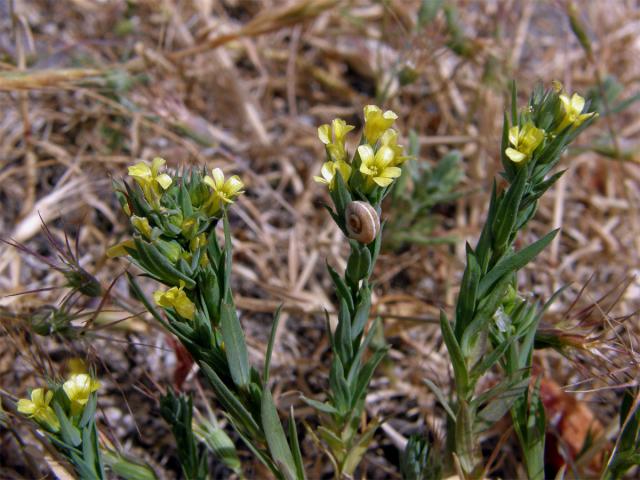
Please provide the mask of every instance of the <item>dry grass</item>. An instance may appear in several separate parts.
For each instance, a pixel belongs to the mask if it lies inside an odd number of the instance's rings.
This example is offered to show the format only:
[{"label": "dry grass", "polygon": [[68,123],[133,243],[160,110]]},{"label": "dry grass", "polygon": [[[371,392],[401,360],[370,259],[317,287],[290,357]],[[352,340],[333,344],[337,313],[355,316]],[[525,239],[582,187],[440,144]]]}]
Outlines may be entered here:
[{"label": "dry grass", "polygon": [[[128,164],[162,154],[171,166],[204,165],[240,174],[248,191],[233,210],[236,291],[254,362],[263,355],[273,310],[284,301],[284,312],[273,361],[275,394],[280,406],[294,405],[301,420],[313,422],[312,413],[298,402],[298,392],[319,396],[327,385],[327,346],[322,309],[333,309],[325,260],[343,267],[347,246],[322,207],[324,192],[311,180],[323,161],[315,127],[338,115],[355,122],[364,104],[378,102],[400,114],[400,132],[416,131],[420,142],[420,162],[434,162],[454,147],[463,153],[463,198],[439,209],[443,219],[434,236],[457,235],[456,245],[410,246],[382,256],[376,274],[375,309],[384,319],[386,338],[393,348],[376,377],[368,403],[369,412],[389,417],[364,463],[370,478],[397,478],[397,450],[407,435],[425,426],[442,432],[444,417],[421,379],[427,376],[444,387],[449,384],[447,355],[433,320],[440,307],[450,312],[463,267],[463,240],[476,240],[484,217],[490,183],[498,169],[499,136],[509,79],[516,78],[521,92],[528,92],[537,81],[561,80],[567,89],[586,92],[607,76],[614,76],[628,99],[640,91],[640,11],[633,2],[582,2],[581,16],[594,49],[590,59],[571,34],[564,1],[446,1],[458,8],[463,56],[446,47],[451,38],[442,14],[426,27],[415,26],[419,2],[406,0],[370,1],[152,0],[69,0],[62,2],[0,0],[0,236],[13,238],[44,254],[51,254],[40,230],[40,216],[61,239],[65,230],[79,239],[80,263],[106,286],[127,266],[105,259],[105,253],[128,229],[110,189],[109,176],[122,177]],[[564,313],[590,279],[573,312],[599,301],[588,313],[590,332],[611,334],[627,353],[639,331],[637,315],[620,321],[640,308],[640,284],[637,279],[640,238],[639,110],[636,105],[600,120],[562,162],[569,171],[544,200],[522,243],[560,226],[563,234],[522,277],[523,288],[546,300],[561,285],[572,283],[545,321],[584,320]],[[152,392],[170,383],[177,358],[167,337],[145,318],[137,317],[89,333],[71,342],[31,335],[16,327],[38,307],[61,301],[60,289],[15,297],[9,294],[61,283],[60,277],[13,249],[0,244],[0,385],[5,408],[42,374],[61,372],[68,357],[90,355],[105,382],[100,398],[103,432],[117,445],[148,460],[163,478],[173,478],[178,470],[167,430],[160,419]],[[601,369],[604,362],[576,364],[546,350],[537,357],[542,374],[577,391],[604,426],[614,424],[611,385],[638,377],[634,364],[625,363],[614,375]],[[0,436],[0,477],[33,478],[49,471],[39,460],[41,447],[26,424],[12,415]],[[102,325],[126,317],[139,306],[127,303],[126,282],[116,281],[112,291],[126,303],[109,305],[96,321]],[[503,477],[520,475],[517,464],[504,458],[519,454],[512,438],[495,461]],[[305,440],[311,478],[320,478],[327,463]],[[627,287],[598,301],[614,285],[630,277]],[[199,379],[192,372],[183,388],[193,392]],[[410,72],[416,78],[405,86],[397,78]],[[500,432],[488,432],[489,445],[497,443]]]}]

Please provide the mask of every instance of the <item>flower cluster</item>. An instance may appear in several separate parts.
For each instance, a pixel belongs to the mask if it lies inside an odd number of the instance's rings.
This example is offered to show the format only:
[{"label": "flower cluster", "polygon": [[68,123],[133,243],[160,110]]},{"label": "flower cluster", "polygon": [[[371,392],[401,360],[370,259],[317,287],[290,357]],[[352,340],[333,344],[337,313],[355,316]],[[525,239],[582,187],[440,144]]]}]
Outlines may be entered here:
[{"label": "flower cluster", "polygon": [[84,363],[78,359],[73,359],[70,363],[70,372],[66,380],[62,383],[51,382],[47,387],[41,387],[31,390],[30,397],[18,400],[16,407],[19,412],[36,422],[58,453],[74,468],[77,478],[83,479],[102,480],[106,479],[101,445],[99,441],[95,417],[97,406],[97,392],[100,387],[100,382],[87,372]]},{"label": "flower cluster", "polygon": [[[552,122],[548,120],[549,116],[539,115],[539,118],[533,118],[532,113],[534,109],[532,105],[520,116],[519,121],[508,129],[508,145],[504,152],[505,156],[514,163],[519,164],[526,163],[534,156],[535,152],[543,150],[548,140],[552,141],[559,135],[572,133],[586,121],[597,116],[595,112],[584,112],[586,103],[584,98],[575,92],[570,98],[567,94],[550,92],[542,104],[548,104],[552,113]],[[545,108],[536,108],[540,113],[544,113]],[[562,93],[562,86],[558,84],[558,90]]]},{"label": "flower cluster", "polygon": [[[17,403],[17,410],[35,421],[42,427],[51,432],[58,432],[60,428],[60,420],[51,403],[61,403],[60,393],[55,390],[64,392],[67,402],[61,402],[70,405],[69,417],[78,417],[83,411],[89,399],[90,395],[98,390],[100,386],[99,382],[86,373],[72,373],[68,379],[60,387],[52,389],[41,387],[32,390],[29,398],[20,399]],[[54,392],[57,397],[54,399]]]},{"label": "flower cluster", "polygon": [[209,262],[209,257],[206,253],[211,233],[227,207],[243,192],[244,185],[237,175],[226,178],[220,168],[214,168],[210,176],[204,171],[186,170],[180,175],[173,175],[163,172],[165,161],[156,157],[151,165],[141,162],[130,167],[128,171],[134,182],[116,184],[123,210],[129,216],[134,236],[110,248],[107,253],[111,257],[129,255],[136,265],[170,288],[154,292],[156,304],[177,314],[180,319],[193,320],[196,310],[191,291],[194,287],[198,269]]},{"label": "flower cluster", "polygon": [[368,105],[364,109],[364,117],[365,121],[362,141],[356,152],[355,156],[351,162],[345,146],[347,133],[356,128],[341,119],[334,119],[331,124],[321,125],[318,129],[319,140],[325,145],[327,159],[321,169],[321,176],[313,177],[317,182],[327,184],[330,190],[334,190],[336,185],[336,177],[338,173],[351,190],[359,191],[363,194],[368,196],[375,195],[376,190],[388,188],[401,174],[401,166],[409,157],[404,154],[403,146],[397,144],[398,134],[392,127],[398,116],[390,110],[382,111],[378,106]]}]

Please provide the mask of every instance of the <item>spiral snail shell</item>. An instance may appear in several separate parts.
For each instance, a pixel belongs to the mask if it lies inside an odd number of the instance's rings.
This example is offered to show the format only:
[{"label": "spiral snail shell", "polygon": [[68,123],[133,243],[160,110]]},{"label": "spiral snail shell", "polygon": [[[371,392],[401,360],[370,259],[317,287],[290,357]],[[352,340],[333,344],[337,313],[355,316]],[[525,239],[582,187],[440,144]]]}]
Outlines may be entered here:
[{"label": "spiral snail shell", "polygon": [[375,209],[368,203],[361,201],[353,201],[347,204],[345,211],[346,227],[349,238],[356,240],[361,243],[368,244],[372,242],[377,236],[380,230],[380,219]]}]

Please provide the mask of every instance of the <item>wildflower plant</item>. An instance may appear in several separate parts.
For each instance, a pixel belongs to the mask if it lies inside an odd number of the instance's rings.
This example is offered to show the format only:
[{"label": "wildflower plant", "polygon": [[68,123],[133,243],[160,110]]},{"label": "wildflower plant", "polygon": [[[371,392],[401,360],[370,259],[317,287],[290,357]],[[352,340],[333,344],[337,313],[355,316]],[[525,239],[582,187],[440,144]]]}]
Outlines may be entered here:
[{"label": "wildflower plant", "polygon": [[308,399],[304,399],[321,413],[321,425],[313,435],[324,444],[335,469],[336,478],[352,476],[379,424],[378,420],[367,421],[365,411],[365,399],[373,373],[386,352],[386,348],[375,348],[367,360],[366,355],[378,323],[366,328],[370,314],[372,287],[370,280],[381,245],[382,226],[380,222],[381,203],[391,190],[392,185],[402,172],[401,167],[408,158],[397,141],[397,132],[391,128],[397,117],[395,113],[370,105],[364,108],[365,123],[362,139],[351,160],[345,148],[345,134],[354,128],[339,118],[319,127],[318,135],[326,150],[326,161],[322,167],[322,177],[315,177],[318,182],[327,185],[334,207],[327,207],[332,218],[348,239],[351,250],[345,272],[341,275],[328,265],[339,302],[337,326],[333,332],[328,331],[333,356],[329,376],[329,394],[324,402]]},{"label": "wildflower plant", "polygon": [[[151,299],[146,296],[134,276],[128,275],[132,290],[155,319],[182,343],[203,372],[230,422],[251,451],[266,465],[276,478],[296,479],[305,478],[292,412],[288,436],[283,427],[268,386],[270,357],[274,337],[273,333],[262,373],[249,364],[248,351],[231,290],[231,239],[226,210],[243,191],[244,185],[236,175],[226,179],[221,169],[214,169],[209,176],[205,170],[187,169],[179,173],[170,174],[163,171],[164,159],[155,159],[150,166],[142,162],[128,168],[132,181],[115,182],[115,188],[124,212],[129,216],[133,236],[109,249],[110,256],[127,255],[145,274],[160,284]],[[170,394],[160,402],[163,415],[171,425],[181,446],[179,454],[185,474],[191,478],[205,478],[207,474],[204,452],[196,448],[196,441],[190,424],[191,412],[190,400]],[[221,223],[225,239],[220,243],[215,230]],[[277,314],[274,323],[274,332],[277,325]]]},{"label": "wildflower plant", "polygon": [[[531,364],[536,330],[544,309],[519,297],[516,274],[551,242],[558,231],[552,231],[537,241],[517,251],[513,247],[518,234],[535,214],[538,200],[560,177],[563,172],[551,173],[570,143],[595,120],[596,115],[587,111],[585,104],[577,100],[567,104],[561,91],[536,89],[525,109],[517,112],[514,86],[510,119],[505,115],[501,148],[502,176],[508,185],[498,194],[497,182],[493,184],[488,216],[476,247],[466,246],[466,266],[455,311],[455,320],[452,325],[442,311],[440,322],[444,341],[451,357],[455,384],[456,404],[449,405],[443,393],[430,383],[448,413],[450,426],[448,440],[458,469],[465,478],[482,478],[486,473],[479,447],[479,435],[510,411],[523,452],[529,478],[544,479],[544,413],[537,389],[529,390]],[[504,377],[495,386],[479,392],[480,380],[498,364]]]},{"label": "wildflower plant", "polygon": [[106,478],[95,418],[97,403],[97,393],[100,383],[87,373],[72,373],[64,383],[53,383],[45,387],[39,387],[32,390],[29,397],[18,400],[16,407],[18,411],[38,424],[44,434],[56,449],[73,467],[78,478],[85,480],[100,480]]}]

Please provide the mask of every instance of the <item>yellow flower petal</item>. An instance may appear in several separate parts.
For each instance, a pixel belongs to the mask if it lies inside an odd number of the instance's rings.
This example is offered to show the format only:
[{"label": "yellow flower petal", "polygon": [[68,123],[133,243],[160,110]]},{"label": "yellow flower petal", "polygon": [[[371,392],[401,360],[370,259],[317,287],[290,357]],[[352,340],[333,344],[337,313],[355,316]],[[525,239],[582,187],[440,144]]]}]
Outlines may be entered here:
[{"label": "yellow flower petal", "polygon": [[160,170],[165,164],[166,160],[160,157],[155,157],[152,161],[151,171],[153,177],[157,177]]},{"label": "yellow flower petal", "polygon": [[171,185],[172,181],[172,179],[168,174],[164,173],[157,176],[156,179],[157,183],[165,190]]},{"label": "yellow flower petal", "polygon": [[510,128],[508,133],[509,141],[511,144],[517,147],[518,145],[519,132],[519,128],[517,125]]},{"label": "yellow flower petal", "polygon": [[225,185],[225,190],[228,195],[231,196],[238,194],[242,189],[245,186],[238,176],[234,175],[228,179]]},{"label": "yellow flower petal", "polygon": [[315,181],[318,183],[324,184],[328,184],[329,182],[329,181],[322,177],[317,176],[313,176],[314,181]]},{"label": "yellow flower petal", "polygon": [[16,405],[17,407],[18,412],[28,415],[29,415],[33,414],[36,409],[36,407],[35,403],[28,399],[19,399]]},{"label": "yellow flower petal", "polygon": [[388,167],[383,170],[383,171],[381,175],[382,177],[391,178],[396,178],[400,176],[402,172],[401,168],[395,167]]},{"label": "yellow flower petal", "polygon": [[126,248],[135,248],[135,244],[134,240],[130,239],[124,241],[109,248],[106,253],[108,258],[112,258],[130,255]]},{"label": "yellow flower petal", "polygon": [[513,161],[515,163],[519,163],[526,159],[527,157],[528,156],[512,148],[507,148],[505,152],[505,153],[509,159]]},{"label": "yellow flower petal", "polygon": [[214,181],[214,189],[218,190],[222,188],[223,188],[225,181],[224,174],[221,168],[216,168],[212,170],[212,174]]},{"label": "yellow flower petal", "polygon": [[394,179],[382,177],[374,177],[373,180],[378,186],[382,187],[386,187],[392,183]]},{"label": "yellow flower petal", "polygon": [[373,148],[369,145],[360,145],[357,150],[361,160],[362,164],[367,165],[374,161],[374,153]]},{"label": "yellow flower petal", "polygon": [[128,172],[129,176],[131,176],[135,178],[146,179],[151,177],[151,170],[147,164],[143,162],[140,162],[132,166],[128,167]]},{"label": "yellow flower petal", "polygon": [[577,114],[581,114],[585,104],[585,100],[583,97],[576,93],[574,93],[571,98],[571,103],[570,101],[571,109]]},{"label": "yellow flower petal", "polygon": [[393,161],[394,157],[394,153],[392,149],[386,146],[382,146],[376,153],[375,157],[375,161],[379,168],[383,169]]},{"label": "yellow flower petal", "polygon": [[324,124],[318,127],[318,136],[320,140],[323,144],[327,145],[332,142],[331,141],[331,132],[330,128],[331,128],[329,124]]}]

